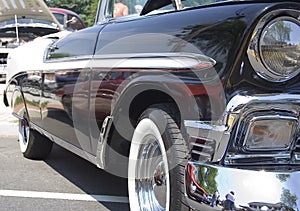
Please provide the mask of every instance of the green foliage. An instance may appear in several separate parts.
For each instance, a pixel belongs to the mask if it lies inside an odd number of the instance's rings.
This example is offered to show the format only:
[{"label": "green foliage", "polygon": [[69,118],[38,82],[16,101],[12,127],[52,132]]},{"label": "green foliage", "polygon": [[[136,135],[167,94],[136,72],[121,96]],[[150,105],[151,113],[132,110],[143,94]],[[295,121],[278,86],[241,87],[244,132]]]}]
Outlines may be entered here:
[{"label": "green foliage", "polygon": [[98,4],[98,0],[45,0],[45,3],[50,7],[54,7],[68,9],[73,11],[79,14],[82,19],[87,22],[89,26],[93,25],[95,21],[95,18]]},{"label": "green foliage", "polygon": [[288,174],[278,174],[276,177],[282,182],[286,182],[290,177],[290,175]]},{"label": "green foliage", "polygon": [[289,210],[295,210],[292,208],[296,208],[297,206],[297,196],[292,194],[288,189],[283,188],[283,193],[281,197],[281,201],[286,205],[289,207],[285,207]]},{"label": "green foliage", "polygon": [[205,167],[201,167],[198,169],[199,175],[198,181],[202,188],[203,188],[209,193],[215,193],[217,190],[218,192],[216,178],[218,174],[218,170],[213,168]]}]

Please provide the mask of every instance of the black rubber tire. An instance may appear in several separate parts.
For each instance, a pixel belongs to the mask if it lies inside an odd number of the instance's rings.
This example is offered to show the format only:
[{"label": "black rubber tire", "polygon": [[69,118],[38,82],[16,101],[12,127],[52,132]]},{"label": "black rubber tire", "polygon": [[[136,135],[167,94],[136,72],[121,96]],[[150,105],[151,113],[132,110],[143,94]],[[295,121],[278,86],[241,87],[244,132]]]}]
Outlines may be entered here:
[{"label": "black rubber tire", "polygon": [[20,149],[23,154],[23,156],[29,159],[39,160],[43,160],[47,158],[52,148],[53,142],[38,132],[30,128],[30,125],[28,121],[24,118],[23,120],[19,120],[19,141]]},{"label": "black rubber tire", "polygon": [[[189,210],[189,208],[185,202],[185,188],[184,184],[185,174],[185,168],[187,161],[188,149],[187,144],[183,137],[182,133],[180,129],[180,114],[176,107],[172,104],[166,104],[157,104],[150,107],[145,110],[140,117],[138,125],[140,124],[143,119],[150,119],[156,126],[159,129],[165,149],[167,153],[167,158],[168,166],[172,168],[169,169],[170,199],[170,204],[169,211],[177,211]],[[144,208],[140,208],[140,210],[148,210]],[[130,158],[129,157],[129,162],[132,162]]]}]

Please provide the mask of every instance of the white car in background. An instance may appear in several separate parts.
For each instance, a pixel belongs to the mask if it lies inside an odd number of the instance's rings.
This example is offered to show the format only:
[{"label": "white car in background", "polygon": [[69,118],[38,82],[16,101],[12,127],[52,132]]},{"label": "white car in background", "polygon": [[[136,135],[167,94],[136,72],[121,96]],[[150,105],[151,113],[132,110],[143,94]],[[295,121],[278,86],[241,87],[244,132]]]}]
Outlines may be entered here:
[{"label": "white car in background", "polygon": [[6,80],[6,76],[7,70],[6,70],[8,54],[15,48],[38,37],[41,37],[46,35],[55,33],[61,31],[60,25],[47,6],[43,0],[17,0],[13,1],[0,1],[0,82],[4,82]]},{"label": "white car in background", "polygon": [[6,79],[7,77],[6,83],[9,83],[12,77],[19,73],[25,72],[29,70],[37,70],[42,67],[44,63],[44,59],[45,51],[50,44],[59,39],[73,32],[69,31],[61,31],[56,33],[47,35],[42,37],[39,37],[32,41],[24,44],[18,47],[19,48],[12,49],[8,55],[7,61],[6,72]]}]

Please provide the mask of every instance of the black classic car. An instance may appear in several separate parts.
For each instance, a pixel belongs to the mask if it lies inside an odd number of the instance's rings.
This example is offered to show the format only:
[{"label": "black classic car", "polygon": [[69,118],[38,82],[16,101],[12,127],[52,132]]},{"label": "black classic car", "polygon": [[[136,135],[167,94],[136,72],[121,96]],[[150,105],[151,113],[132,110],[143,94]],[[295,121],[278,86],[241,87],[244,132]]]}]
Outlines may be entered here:
[{"label": "black classic car", "polygon": [[[127,0],[120,2],[101,0],[94,26],[70,34],[50,44],[45,51],[42,64],[20,71],[11,77],[4,94],[4,103],[13,108],[13,113],[19,120],[19,140],[21,150],[25,157],[33,159],[44,159],[50,153],[53,141],[112,174],[128,178],[128,191],[131,210],[204,210],[239,209],[250,210],[265,209],[300,210],[300,140],[299,136],[300,110],[300,4],[298,0],[246,0],[242,1],[202,0]],[[230,203],[236,208],[227,208]]]}]

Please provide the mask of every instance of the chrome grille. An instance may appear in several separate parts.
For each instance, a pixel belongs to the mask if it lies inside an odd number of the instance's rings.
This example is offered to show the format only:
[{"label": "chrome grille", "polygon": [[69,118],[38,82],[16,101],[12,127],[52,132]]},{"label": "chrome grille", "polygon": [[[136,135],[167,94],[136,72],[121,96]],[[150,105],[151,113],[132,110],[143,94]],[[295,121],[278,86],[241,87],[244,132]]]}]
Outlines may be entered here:
[{"label": "chrome grille", "polygon": [[300,164],[300,138],[299,136],[295,147],[294,155],[294,159],[297,164]]}]

